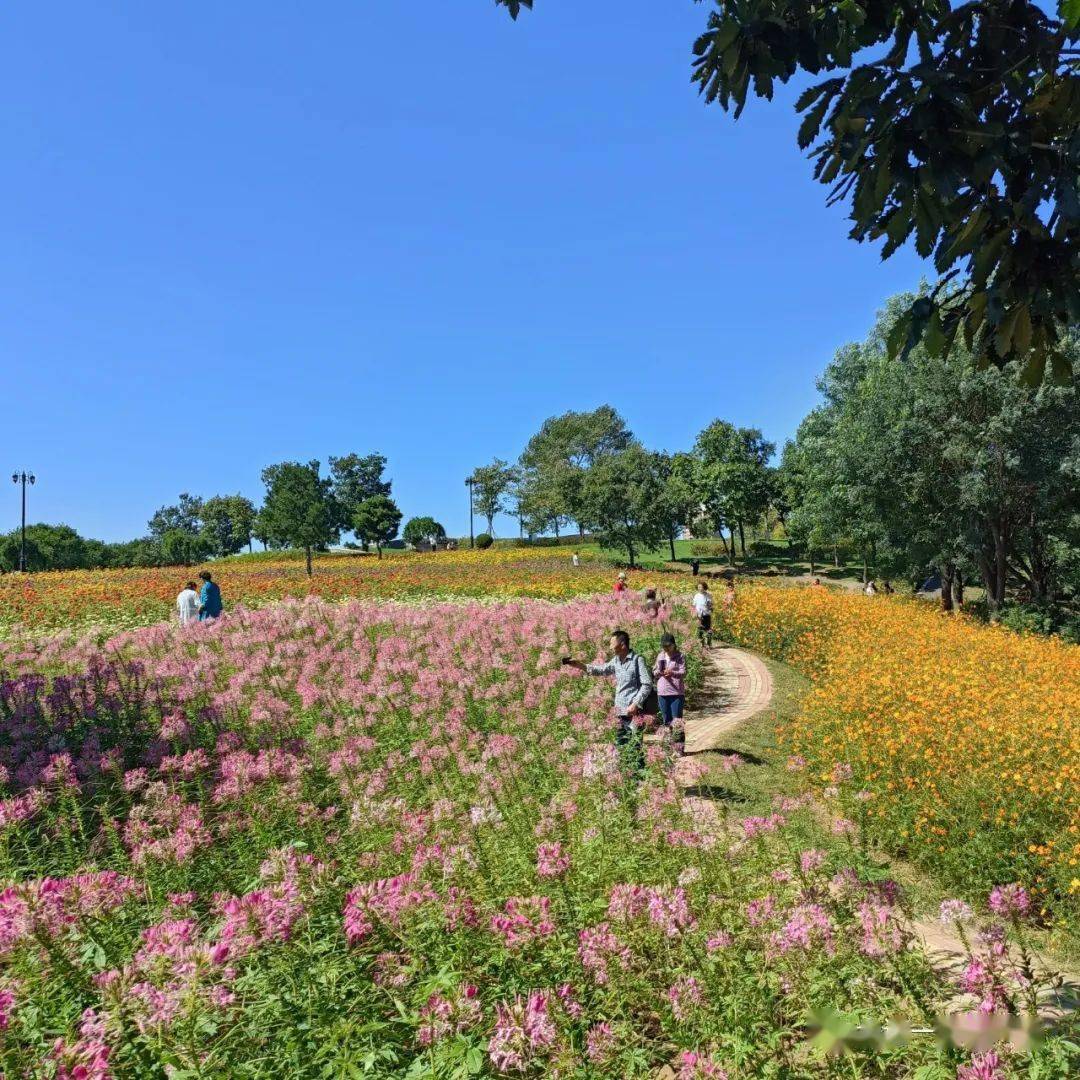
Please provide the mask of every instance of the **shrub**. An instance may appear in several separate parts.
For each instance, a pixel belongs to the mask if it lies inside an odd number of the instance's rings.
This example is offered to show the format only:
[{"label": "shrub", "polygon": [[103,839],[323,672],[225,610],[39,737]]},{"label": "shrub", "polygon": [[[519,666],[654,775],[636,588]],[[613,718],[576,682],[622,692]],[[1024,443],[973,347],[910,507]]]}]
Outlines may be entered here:
[{"label": "shrub", "polygon": [[475,537],[475,547],[483,551],[489,548],[493,545],[493,537],[487,533],[481,533]]}]

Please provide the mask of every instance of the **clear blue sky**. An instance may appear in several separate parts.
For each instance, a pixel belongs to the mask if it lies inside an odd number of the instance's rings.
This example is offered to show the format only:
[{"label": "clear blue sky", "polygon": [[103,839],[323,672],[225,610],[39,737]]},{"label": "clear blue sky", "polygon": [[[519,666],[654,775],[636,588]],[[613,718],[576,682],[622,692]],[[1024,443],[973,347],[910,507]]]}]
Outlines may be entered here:
[{"label": "clear blue sky", "polygon": [[[108,540],[143,535],[150,512],[180,492],[261,494],[260,469],[270,462],[378,450],[388,455],[395,494],[406,516],[431,512],[454,534],[467,529],[466,474],[495,455],[512,459],[547,415],[611,402],[648,446],[680,450],[714,417],[758,427],[780,444],[815,401],[814,379],[840,343],[863,336],[885,297],[917,283],[922,268],[912,252],[881,265],[876,249],[849,242],[842,212],[830,211],[795,143],[791,92],[749,106],[740,122],[702,104],[688,80],[690,45],[708,10],[687,0],[545,0],[515,25],[489,0],[349,0],[162,4],[47,2],[7,6],[0,18],[0,222],[0,351],[5,403],[0,476],[25,465],[38,473],[29,515]],[[17,491],[6,479],[0,530],[17,524]]]}]

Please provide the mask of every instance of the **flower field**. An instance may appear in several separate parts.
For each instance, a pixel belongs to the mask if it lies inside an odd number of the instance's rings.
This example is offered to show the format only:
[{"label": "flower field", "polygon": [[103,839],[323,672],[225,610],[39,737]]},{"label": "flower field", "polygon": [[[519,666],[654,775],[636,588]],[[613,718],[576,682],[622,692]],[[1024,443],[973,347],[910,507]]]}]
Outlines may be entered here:
[{"label": "flower field", "polygon": [[723,630],[735,640],[795,665],[815,677],[797,720],[783,735],[791,751],[807,760],[823,787],[839,762],[853,770],[849,811],[875,843],[913,858],[953,883],[976,892],[1002,881],[1022,881],[1030,887],[1049,918],[1059,918],[1074,930],[1080,925],[1080,647],[948,617],[922,602],[844,595],[823,590],[759,588],[742,589],[735,610],[721,615]]},{"label": "flower field", "polygon": [[[241,556],[210,564],[228,608],[261,606],[279,600],[313,595],[331,599],[362,597],[413,599],[437,597],[562,599],[610,590],[613,574],[602,562],[585,558],[581,567],[572,568],[570,552],[514,548],[418,554],[392,551],[381,560],[362,555],[325,555],[316,557],[314,577],[307,578],[302,558],[286,556]],[[165,568],[62,571],[30,575],[11,574],[0,577],[0,636],[20,625],[35,631],[96,626],[118,631],[172,618],[176,594],[198,568],[169,567]]]},{"label": "flower field", "polygon": [[[609,597],[560,603],[436,604],[290,602],[183,629],[161,625],[123,634],[106,644],[40,636],[0,644],[0,1072],[13,1077],[460,1077],[479,1076],[646,1077],[713,1078],[1066,1076],[1071,1045],[1057,1039],[999,1069],[996,1052],[971,1058],[925,1037],[878,1039],[878,1052],[831,1060],[806,1044],[811,1013],[924,1027],[953,993],[908,945],[896,887],[865,863],[843,828],[822,832],[805,799],[779,798],[768,814],[740,814],[738,804],[683,798],[664,745],[653,746],[639,781],[614,749],[609,684],[567,672],[560,655],[595,656],[613,625],[626,625],[648,656],[658,635],[637,606]],[[963,986],[989,1012],[1018,1002],[1023,984],[1000,945],[1027,910],[1022,892],[997,897],[1004,922],[986,932]],[[684,616],[669,623],[688,638]]]}]

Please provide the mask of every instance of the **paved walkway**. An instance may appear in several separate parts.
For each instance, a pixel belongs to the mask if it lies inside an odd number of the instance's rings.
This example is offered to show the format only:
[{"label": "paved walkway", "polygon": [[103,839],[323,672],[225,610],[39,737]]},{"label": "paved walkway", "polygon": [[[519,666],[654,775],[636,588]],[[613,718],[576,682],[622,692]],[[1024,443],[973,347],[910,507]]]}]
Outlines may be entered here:
[{"label": "paved walkway", "polygon": [[695,708],[686,712],[686,753],[695,753],[716,749],[723,745],[724,737],[735,727],[769,707],[773,693],[772,677],[763,662],[752,654],[737,648],[716,646],[706,654],[703,685],[695,700]]}]

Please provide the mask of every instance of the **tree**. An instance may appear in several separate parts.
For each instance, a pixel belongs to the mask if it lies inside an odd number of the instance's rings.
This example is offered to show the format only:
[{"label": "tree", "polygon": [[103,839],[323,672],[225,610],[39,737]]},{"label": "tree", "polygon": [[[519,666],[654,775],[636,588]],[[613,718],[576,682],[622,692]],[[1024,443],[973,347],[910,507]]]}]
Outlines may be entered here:
[{"label": "tree", "polygon": [[360,504],[376,495],[390,496],[392,483],[383,479],[383,475],[387,462],[386,457],[377,453],[361,456],[353,453],[342,457],[329,457],[329,465],[333,495],[340,512],[339,526],[343,531],[351,529],[353,519]]},{"label": "tree", "polygon": [[667,536],[671,560],[676,558],[674,542],[680,529],[684,527],[692,528],[701,511],[694,483],[694,458],[688,453],[678,453],[674,455],[660,454],[656,456],[660,478],[663,485],[663,505],[668,524]]},{"label": "tree", "polygon": [[401,511],[390,497],[384,494],[375,494],[364,500],[357,507],[351,522],[354,533],[365,543],[374,543],[380,560],[383,545],[395,540],[402,517]]},{"label": "tree", "polygon": [[[0,537],[0,569],[7,572],[21,569],[21,562],[22,542],[20,529]],[[48,569],[45,559],[32,538],[28,526],[25,548],[25,569],[31,572],[38,572]]]},{"label": "tree", "polygon": [[[887,259],[912,236],[919,255],[933,258],[942,280],[932,293],[914,298],[892,329],[890,355],[906,354],[921,341],[930,355],[945,356],[960,340],[976,364],[1022,363],[1029,384],[1040,382],[1048,362],[1059,381],[1067,378],[1071,363],[1064,339],[1067,326],[1080,322],[1080,97],[1077,93],[1080,2],[1059,0],[1059,19],[1049,14],[1034,0],[989,0],[957,6],[893,0],[846,0],[838,4],[765,0],[717,0],[694,47],[693,78],[706,101],[741,114],[750,91],[771,100],[776,80],[785,83],[799,73],[831,76],[805,90],[795,105],[805,115],[798,134],[799,147],[811,149],[815,178],[829,187],[829,203],[848,203],[854,240],[883,240],[882,257]],[[515,18],[532,0],[495,0]],[[940,288],[965,273],[963,289]]]},{"label": "tree", "polygon": [[[74,529],[67,525],[31,524],[26,527],[26,568],[31,571],[78,569],[89,565],[87,543]],[[21,528],[0,539],[0,566],[7,570],[18,569],[21,543]]]},{"label": "tree", "polygon": [[245,545],[250,546],[255,524],[256,511],[253,502],[238,494],[230,496],[213,496],[203,504],[201,512],[201,534],[208,544],[211,553],[219,557],[235,554]]},{"label": "tree", "polygon": [[618,452],[603,455],[590,467],[585,475],[582,492],[583,513],[603,545],[628,551],[630,566],[634,568],[637,552],[659,547],[669,535],[670,521],[663,497],[663,464],[659,457],[634,444]]},{"label": "tree", "polygon": [[332,480],[320,476],[318,460],[305,464],[287,462],[270,466],[262,471],[262,478],[267,489],[264,504],[259,516],[260,527],[272,542],[304,550],[307,574],[312,575],[312,553],[314,549],[323,549],[338,539],[340,531],[338,509],[332,493]]},{"label": "tree", "polygon": [[487,534],[494,536],[493,522],[496,515],[507,510],[507,497],[516,479],[516,470],[505,461],[495,457],[491,464],[476,468],[472,475],[472,501],[473,509],[487,520]]},{"label": "tree", "polygon": [[770,490],[768,464],[775,450],[774,444],[765,440],[758,429],[738,428],[724,420],[716,420],[699,434],[693,452],[695,461],[694,482],[698,501],[722,537],[725,525],[730,532],[731,544],[728,550],[729,562],[734,563],[735,531],[738,528],[743,554],[745,558],[745,523],[756,521],[768,507]]},{"label": "tree", "polygon": [[159,540],[170,530],[179,530],[193,534],[199,533],[201,527],[202,499],[183,492],[179,497],[178,504],[164,506],[158,509],[148,523],[148,528],[152,539]]},{"label": "tree", "polygon": [[591,412],[569,412],[546,420],[527,445],[519,460],[528,484],[535,489],[534,505],[543,506],[557,525],[559,519],[576,521],[582,534],[584,476],[587,470],[603,456],[624,451],[634,440],[624,421],[612,407],[604,405]]},{"label": "tree", "polygon": [[515,489],[518,515],[523,529],[530,537],[553,531],[558,538],[561,531],[571,520],[566,512],[567,502],[564,489],[559,479],[559,467],[540,469],[519,469],[518,480]]},{"label": "tree", "polygon": [[406,524],[402,533],[403,540],[411,546],[418,547],[425,542],[435,546],[438,540],[446,536],[446,532],[443,526],[430,516],[411,518]]},{"label": "tree", "polygon": [[1020,362],[979,370],[962,346],[947,357],[934,356],[918,345],[903,363],[889,356],[887,342],[893,326],[910,304],[910,296],[891,300],[866,342],[841,349],[819,383],[825,401],[802,423],[794,443],[785,449],[784,468],[793,504],[792,529],[808,536],[841,533],[877,550],[877,558],[918,580],[933,566],[942,577],[942,604],[948,608],[970,578],[981,577],[991,613],[999,611],[1010,596],[1021,596],[1043,607],[1058,607],[1080,587],[1072,575],[1080,531],[1080,405],[1075,384],[1020,386]]},{"label": "tree", "polygon": [[188,566],[201,562],[212,553],[211,540],[201,533],[193,533],[177,528],[166,531],[159,541],[161,565],[173,565]]}]

